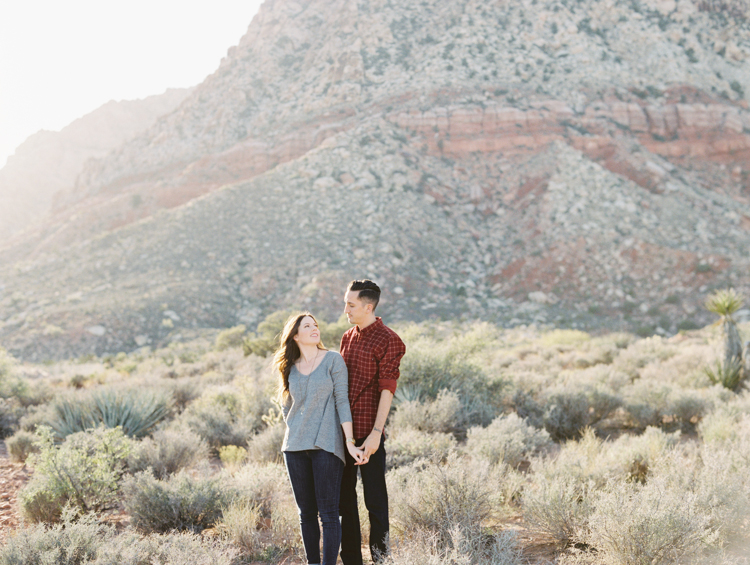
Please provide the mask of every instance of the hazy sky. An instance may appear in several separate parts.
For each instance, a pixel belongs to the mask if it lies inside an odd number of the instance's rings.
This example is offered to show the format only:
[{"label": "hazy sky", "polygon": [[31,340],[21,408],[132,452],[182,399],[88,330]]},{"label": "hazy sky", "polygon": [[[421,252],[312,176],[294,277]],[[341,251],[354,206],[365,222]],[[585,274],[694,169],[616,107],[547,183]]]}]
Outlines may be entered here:
[{"label": "hazy sky", "polygon": [[75,119],[110,101],[136,99],[163,92],[169,87],[186,87],[196,85],[215,70],[230,46],[236,45],[244,34],[262,0],[131,0],[127,2],[108,0],[17,0],[2,3],[0,7],[0,167],[4,166],[8,155],[30,135],[42,129],[58,131]]}]

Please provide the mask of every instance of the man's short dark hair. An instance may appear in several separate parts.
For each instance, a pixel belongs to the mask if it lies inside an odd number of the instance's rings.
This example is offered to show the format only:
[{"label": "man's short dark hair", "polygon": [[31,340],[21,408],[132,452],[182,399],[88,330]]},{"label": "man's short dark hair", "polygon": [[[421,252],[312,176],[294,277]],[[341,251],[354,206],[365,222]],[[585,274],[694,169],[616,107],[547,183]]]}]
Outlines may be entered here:
[{"label": "man's short dark hair", "polygon": [[353,291],[359,291],[358,298],[363,301],[373,305],[373,312],[378,304],[380,298],[381,290],[377,284],[370,280],[365,279],[363,280],[357,280],[351,281],[348,287],[348,290]]}]

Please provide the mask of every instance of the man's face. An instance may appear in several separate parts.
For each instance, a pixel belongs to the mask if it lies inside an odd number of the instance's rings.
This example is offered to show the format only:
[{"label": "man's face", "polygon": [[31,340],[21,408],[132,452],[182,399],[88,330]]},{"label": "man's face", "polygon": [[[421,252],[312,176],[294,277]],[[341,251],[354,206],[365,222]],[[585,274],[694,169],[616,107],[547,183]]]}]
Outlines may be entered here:
[{"label": "man's face", "polygon": [[354,291],[350,290],[346,292],[345,299],[345,309],[344,311],[350,324],[358,325],[366,321],[367,318],[372,311],[372,304],[363,301],[359,299],[359,291]]}]

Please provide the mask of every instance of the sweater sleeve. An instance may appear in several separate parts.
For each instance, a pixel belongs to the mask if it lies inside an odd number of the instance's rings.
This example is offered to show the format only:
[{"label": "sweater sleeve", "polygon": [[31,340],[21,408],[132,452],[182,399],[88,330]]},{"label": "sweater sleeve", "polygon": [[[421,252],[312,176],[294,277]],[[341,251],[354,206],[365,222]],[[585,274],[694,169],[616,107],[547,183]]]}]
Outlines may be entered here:
[{"label": "sweater sleeve", "polygon": [[348,373],[347,368],[343,359],[340,355],[336,354],[333,362],[330,367],[331,375],[333,382],[334,391],[333,392],[340,423],[352,422],[352,418],[350,408],[348,394]]}]

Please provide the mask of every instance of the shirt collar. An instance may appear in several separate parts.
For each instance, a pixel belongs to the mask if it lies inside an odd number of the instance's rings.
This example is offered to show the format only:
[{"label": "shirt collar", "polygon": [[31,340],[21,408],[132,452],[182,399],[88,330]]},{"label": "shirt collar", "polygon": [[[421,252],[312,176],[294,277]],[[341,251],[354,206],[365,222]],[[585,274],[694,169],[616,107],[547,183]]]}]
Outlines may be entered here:
[{"label": "shirt collar", "polygon": [[371,324],[363,329],[360,329],[359,326],[355,326],[355,331],[359,336],[366,335],[377,328],[375,327],[379,327],[383,325],[381,317],[376,317],[376,321]]}]

